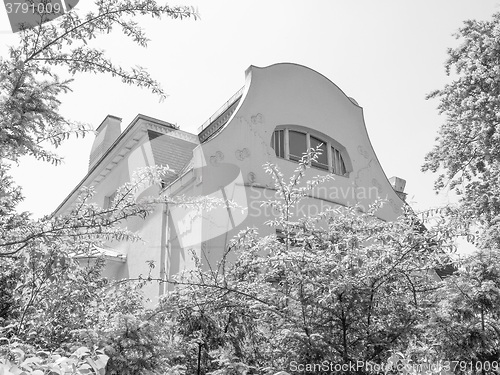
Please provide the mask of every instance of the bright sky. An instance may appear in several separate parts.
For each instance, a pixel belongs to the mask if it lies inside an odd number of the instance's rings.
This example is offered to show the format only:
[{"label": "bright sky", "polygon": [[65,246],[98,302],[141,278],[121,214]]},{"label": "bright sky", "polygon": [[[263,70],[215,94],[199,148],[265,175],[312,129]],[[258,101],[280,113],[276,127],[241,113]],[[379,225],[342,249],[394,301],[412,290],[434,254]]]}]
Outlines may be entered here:
[{"label": "bright sky", "polygon": [[[437,102],[425,100],[425,95],[449,82],[442,65],[446,59],[446,50],[457,43],[452,35],[466,19],[487,19],[495,12],[500,11],[500,0],[444,0],[436,1],[366,0],[320,0],[308,1],[230,0],[192,1],[184,0],[180,3],[197,6],[202,20],[165,20],[152,22],[150,18],[141,19],[152,41],[145,50],[115,35],[93,40],[92,44],[107,50],[112,58],[126,66],[140,65],[147,68],[162,84],[169,96],[164,102],[158,104],[158,98],[144,90],[126,86],[117,79],[89,75],[76,77],[72,92],[63,97],[63,112],[71,118],[97,127],[107,114],[123,117],[122,129],[139,113],[177,124],[184,130],[193,132],[244,84],[244,71],[249,65],[266,66],[281,62],[291,62],[308,66],[329,78],[363,107],[366,125],[376,153],[388,177],[395,175],[407,180],[406,190],[410,204],[415,208],[434,207],[450,200],[445,193],[437,197],[433,191],[434,175],[419,172],[426,153],[432,148],[439,126],[445,119],[436,112]],[[33,212],[36,217],[51,213],[85,175],[93,136],[82,139],[69,140],[59,151],[65,158],[65,165],[56,167],[27,158],[12,172],[27,198],[20,209]],[[9,35],[6,14],[0,8],[0,51],[4,55],[6,46],[16,42],[15,36]],[[85,4],[79,4],[80,12]]]}]

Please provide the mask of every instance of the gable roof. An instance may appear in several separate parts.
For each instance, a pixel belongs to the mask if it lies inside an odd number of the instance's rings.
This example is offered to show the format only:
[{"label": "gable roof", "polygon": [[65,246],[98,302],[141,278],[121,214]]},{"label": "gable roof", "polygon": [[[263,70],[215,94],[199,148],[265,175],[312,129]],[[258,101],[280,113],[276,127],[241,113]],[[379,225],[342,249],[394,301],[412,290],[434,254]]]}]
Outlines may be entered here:
[{"label": "gable roof", "polygon": [[[68,208],[73,202],[81,188],[99,183],[112,168],[116,164],[129,153],[133,146],[144,136],[144,132],[151,132],[152,148],[156,165],[168,165],[176,172],[171,174],[167,178],[172,181],[178,177],[178,174],[185,165],[189,162],[192,151],[199,143],[197,136],[178,129],[178,127],[170,123],[144,115],[138,114],[134,119],[95,163],[88,171],[81,181],[75,187],[54,211],[52,216],[62,212]],[[167,150],[163,150],[167,139],[169,140]],[[167,135],[169,138],[158,137],[158,135]],[[184,147],[186,151],[180,152],[180,147]],[[167,162],[168,157],[172,157],[172,162]]]},{"label": "gable roof", "polygon": [[186,140],[173,137],[152,130],[148,130],[148,136],[150,143],[155,164],[161,166],[167,166],[175,172],[173,173],[169,173],[163,180],[166,186],[179,177],[179,173],[183,170],[186,165],[192,159],[192,151],[198,145]]}]

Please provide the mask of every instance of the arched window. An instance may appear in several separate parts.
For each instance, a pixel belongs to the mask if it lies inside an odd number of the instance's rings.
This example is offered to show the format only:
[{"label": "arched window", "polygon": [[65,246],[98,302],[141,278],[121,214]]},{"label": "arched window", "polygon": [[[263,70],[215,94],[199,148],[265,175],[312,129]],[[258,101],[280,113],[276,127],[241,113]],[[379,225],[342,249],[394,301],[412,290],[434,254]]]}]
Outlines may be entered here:
[{"label": "arched window", "polygon": [[345,151],[341,151],[334,142],[310,132],[302,129],[283,128],[274,131],[271,140],[271,146],[275,151],[277,157],[298,162],[306,151],[311,148],[319,148],[321,151],[316,160],[311,163],[313,167],[329,171],[337,175],[344,176],[348,175],[343,155]]}]

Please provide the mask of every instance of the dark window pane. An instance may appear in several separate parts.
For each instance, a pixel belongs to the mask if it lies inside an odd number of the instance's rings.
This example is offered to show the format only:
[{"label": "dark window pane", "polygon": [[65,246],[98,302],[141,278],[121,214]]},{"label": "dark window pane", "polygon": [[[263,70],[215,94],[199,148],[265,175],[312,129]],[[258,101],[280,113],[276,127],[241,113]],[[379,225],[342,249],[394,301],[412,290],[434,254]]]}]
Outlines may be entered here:
[{"label": "dark window pane", "polygon": [[340,151],[332,147],[332,163],[333,173],[339,175],[345,175],[346,173],[345,163],[344,162],[341,154]]},{"label": "dark window pane", "polygon": [[346,175],[347,170],[346,172],[345,164],[341,155],[340,154],[341,167],[340,174],[342,175]]},{"label": "dark window pane", "polygon": [[328,162],[327,147],[326,142],[319,139],[311,136],[310,139],[310,147],[316,149],[319,147],[321,154],[318,155],[316,161],[313,161],[312,164],[315,167],[323,169],[328,170]]},{"label": "dark window pane", "polygon": [[289,130],[289,154],[290,160],[299,161],[307,149],[306,134]]},{"label": "dark window pane", "polygon": [[276,156],[283,158],[284,158],[284,130],[278,130],[273,133],[271,141],[271,147],[275,150]]}]

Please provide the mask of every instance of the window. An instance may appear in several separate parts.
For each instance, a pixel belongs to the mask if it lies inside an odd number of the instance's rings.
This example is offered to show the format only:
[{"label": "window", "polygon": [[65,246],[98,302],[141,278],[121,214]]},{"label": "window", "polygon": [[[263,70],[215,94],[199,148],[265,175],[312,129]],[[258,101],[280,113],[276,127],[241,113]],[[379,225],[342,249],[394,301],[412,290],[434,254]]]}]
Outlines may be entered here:
[{"label": "window", "polygon": [[284,140],[284,130],[278,130],[273,133],[271,142],[272,146],[276,153],[276,156],[283,158],[285,157]]},{"label": "window", "polygon": [[315,149],[319,148],[321,154],[317,155],[317,159],[314,161],[312,161],[312,166],[322,169],[329,170],[328,157],[327,147],[327,143],[315,137],[311,136],[310,139],[310,147]]},{"label": "window", "polygon": [[339,175],[344,175],[346,174],[346,170],[344,161],[340,152],[340,151],[332,147],[332,163],[333,173]]},{"label": "window", "polygon": [[271,146],[275,151],[276,156],[282,158],[298,162],[306,151],[311,148],[318,149],[322,153],[318,155],[316,160],[311,162],[311,165],[316,168],[328,171],[341,176],[347,176],[348,172],[345,163],[341,150],[334,146],[336,142],[332,140],[323,139],[306,131],[294,130],[285,128],[283,129],[275,130],[271,138]]},{"label": "window", "polygon": [[307,150],[307,143],[306,134],[300,132],[289,130],[289,160],[299,161]]}]

